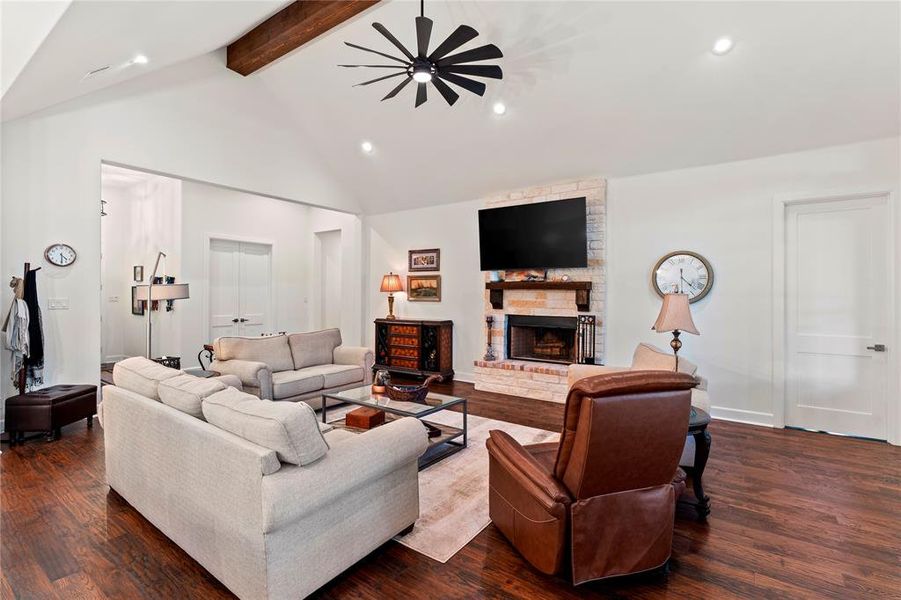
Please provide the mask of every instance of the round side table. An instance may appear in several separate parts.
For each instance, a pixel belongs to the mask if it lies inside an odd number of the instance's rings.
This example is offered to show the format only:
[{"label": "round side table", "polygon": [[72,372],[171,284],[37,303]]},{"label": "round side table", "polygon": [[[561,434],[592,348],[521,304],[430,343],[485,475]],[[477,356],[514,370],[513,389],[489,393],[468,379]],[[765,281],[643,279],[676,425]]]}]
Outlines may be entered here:
[{"label": "round side table", "polygon": [[706,430],[711,420],[710,414],[696,407],[691,407],[688,432],[694,439],[695,447],[694,464],[690,467],[683,467],[691,477],[695,502],[685,502],[693,505],[698,514],[698,518],[704,520],[710,513],[710,498],[704,494],[702,479],[710,451],[711,443],[711,434]]}]

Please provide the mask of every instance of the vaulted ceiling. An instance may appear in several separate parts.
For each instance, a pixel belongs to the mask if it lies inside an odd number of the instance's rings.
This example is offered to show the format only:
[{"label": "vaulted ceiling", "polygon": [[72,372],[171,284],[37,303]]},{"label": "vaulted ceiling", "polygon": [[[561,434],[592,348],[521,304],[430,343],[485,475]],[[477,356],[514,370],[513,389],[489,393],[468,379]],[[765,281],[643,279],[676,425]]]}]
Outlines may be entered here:
[{"label": "vaulted ceiling", "polygon": [[[430,101],[415,110],[413,85],[390,101],[379,101],[394,84],[352,85],[378,75],[361,69],[338,69],[337,63],[379,62],[342,44],[347,41],[390,52],[393,48],[370,25],[379,20],[409,47],[415,46],[414,20],[419,4],[401,1],[383,2],[252,75],[261,90],[259,110],[283,112],[285,125],[297,128],[298,143],[314,149],[369,213],[473,199],[500,190],[583,175],[624,176],[723,162],[898,135],[901,94],[899,4],[872,2],[426,2],[426,15],[434,20],[433,40],[441,41],[461,23],[475,27],[481,35],[464,48],[491,42],[503,49],[503,81],[488,80],[488,92],[481,98],[465,92],[451,108],[431,89]],[[203,19],[201,39],[180,49],[185,56],[207,50],[213,36],[224,45],[285,4],[271,1],[266,10],[226,8],[251,3],[209,2],[231,16],[213,32]],[[711,45],[721,35],[733,38],[736,47],[724,57],[711,54]],[[490,109],[495,101],[505,102],[508,112],[500,118]],[[359,151],[364,139],[374,144],[371,155]],[[237,25],[241,10],[246,11],[244,28]]]}]

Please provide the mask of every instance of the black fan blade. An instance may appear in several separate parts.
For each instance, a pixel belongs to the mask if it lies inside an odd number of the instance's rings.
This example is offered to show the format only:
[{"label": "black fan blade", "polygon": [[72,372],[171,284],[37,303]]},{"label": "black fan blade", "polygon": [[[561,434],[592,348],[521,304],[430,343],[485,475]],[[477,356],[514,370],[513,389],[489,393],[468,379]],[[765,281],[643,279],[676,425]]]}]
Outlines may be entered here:
[{"label": "black fan blade", "polygon": [[417,48],[419,57],[426,57],[428,52],[428,47],[433,23],[431,19],[424,17],[416,17]]},{"label": "black fan blade", "polygon": [[406,56],[408,57],[410,61],[414,61],[414,57],[381,23],[372,23],[373,27],[378,31],[385,37]]},{"label": "black fan blade", "polygon": [[338,67],[353,68],[363,67],[370,68],[378,68],[401,69],[406,69],[408,65],[352,65],[342,64]]},{"label": "black fan blade", "polygon": [[503,57],[501,50],[493,44],[487,45],[459,53],[437,61],[437,66],[443,66],[462,63],[478,61]]},{"label": "black fan blade", "polygon": [[480,77],[499,79],[503,78],[502,70],[499,66],[493,65],[452,65],[441,68],[441,72],[447,72]]},{"label": "black fan blade", "polygon": [[478,36],[478,32],[474,29],[466,25],[461,25],[441,44],[436,48],[428,58],[430,61],[434,62],[442,58],[459,47]]},{"label": "black fan blade", "polygon": [[418,107],[422,104],[426,102],[427,98],[427,90],[428,84],[423,82],[424,83],[418,83],[416,98],[415,107]]},{"label": "black fan blade", "polygon": [[401,63],[407,66],[408,62],[396,57],[371,49],[364,47],[348,42],[344,42],[347,46],[379,55],[384,57]]},{"label": "black fan blade", "polygon": [[385,96],[382,101],[392,98],[398,94],[411,80],[412,82],[412,77],[409,77],[401,83]]},{"label": "black fan blade", "polygon": [[451,107],[456,102],[459,97],[460,96],[438,77],[434,77],[431,81],[447,102]]},{"label": "black fan blade", "polygon": [[354,87],[363,86],[390,78],[397,77],[397,76],[406,75],[406,72],[402,72],[400,73],[396,73],[377,78],[354,85]]},{"label": "black fan blade", "polygon": [[449,73],[439,71],[437,76],[449,82],[460,86],[482,97],[486,89],[486,85],[480,82]]}]

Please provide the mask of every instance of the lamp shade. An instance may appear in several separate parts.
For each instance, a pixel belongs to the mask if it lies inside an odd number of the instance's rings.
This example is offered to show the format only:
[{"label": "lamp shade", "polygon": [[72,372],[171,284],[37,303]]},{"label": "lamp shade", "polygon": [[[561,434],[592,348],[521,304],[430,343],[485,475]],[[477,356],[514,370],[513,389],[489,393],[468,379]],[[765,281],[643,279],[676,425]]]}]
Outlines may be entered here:
[{"label": "lamp shade", "polygon": [[404,291],[402,280],[399,275],[390,273],[383,276],[380,288],[380,292],[387,292],[391,293]]},{"label": "lamp shade", "polygon": [[[186,283],[177,283],[173,284],[154,284],[152,290],[152,300],[172,300],[185,299],[189,298],[189,285]],[[149,285],[137,286],[136,295],[136,299],[140,301],[144,301],[148,300],[148,295]]]},{"label": "lamp shade", "polygon": [[690,310],[689,298],[687,294],[669,293],[664,295],[661,309],[656,321],[652,328],[659,332],[669,332],[677,330],[697,335],[700,335],[693,321]]}]

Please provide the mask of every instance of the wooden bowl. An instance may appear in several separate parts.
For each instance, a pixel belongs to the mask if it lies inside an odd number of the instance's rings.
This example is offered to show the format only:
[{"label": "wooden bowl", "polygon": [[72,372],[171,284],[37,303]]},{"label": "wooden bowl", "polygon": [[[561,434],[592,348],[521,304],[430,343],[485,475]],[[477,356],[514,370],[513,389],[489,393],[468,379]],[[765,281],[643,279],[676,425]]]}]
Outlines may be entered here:
[{"label": "wooden bowl", "polygon": [[397,385],[389,382],[386,386],[386,391],[389,398],[393,400],[400,401],[420,403],[424,403],[429,391],[428,388],[432,381],[442,381],[442,376],[430,376],[420,385]]}]

